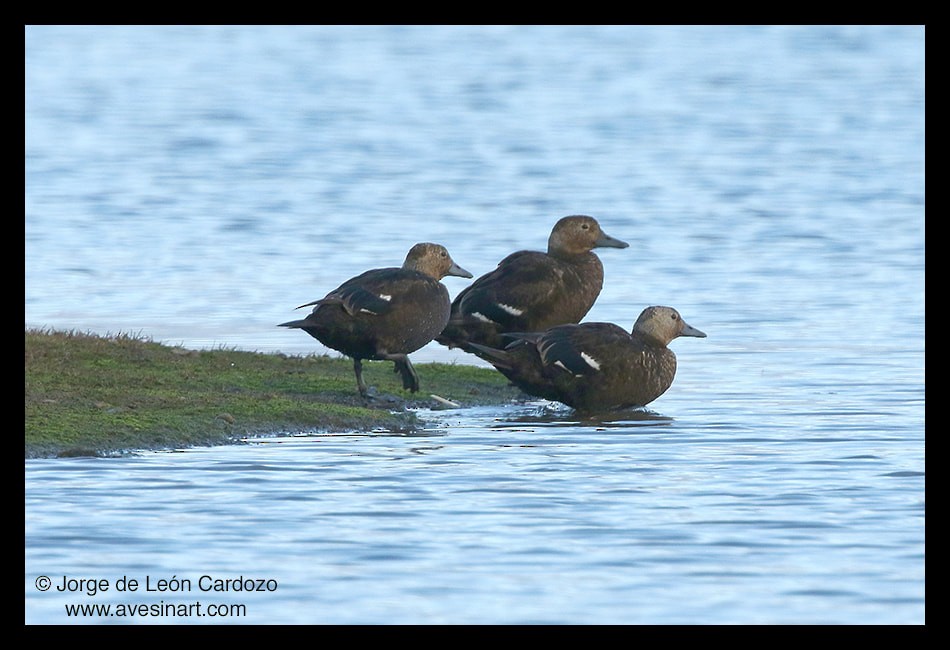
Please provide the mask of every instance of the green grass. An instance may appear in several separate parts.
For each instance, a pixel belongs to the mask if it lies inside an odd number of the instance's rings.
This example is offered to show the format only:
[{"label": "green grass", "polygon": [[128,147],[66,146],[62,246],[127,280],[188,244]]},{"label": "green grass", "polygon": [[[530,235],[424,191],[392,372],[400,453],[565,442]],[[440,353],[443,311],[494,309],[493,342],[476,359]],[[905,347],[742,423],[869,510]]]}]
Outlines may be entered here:
[{"label": "green grass", "polygon": [[291,356],[222,349],[198,351],[166,346],[136,335],[101,336],[71,331],[27,330],[25,334],[25,452],[27,458],[78,455],[107,455],[138,449],[156,449],[227,443],[250,435],[306,431],[409,431],[424,425],[409,408],[439,405],[428,396],[433,393],[464,406],[511,401],[521,395],[496,371],[473,366],[448,364],[417,364],[421,390],[414,395],[404,391],[389,362],[364,362],[364,379],[379,390],[379,398],[366,403],[358,394],[350,359],[321,356]]}]

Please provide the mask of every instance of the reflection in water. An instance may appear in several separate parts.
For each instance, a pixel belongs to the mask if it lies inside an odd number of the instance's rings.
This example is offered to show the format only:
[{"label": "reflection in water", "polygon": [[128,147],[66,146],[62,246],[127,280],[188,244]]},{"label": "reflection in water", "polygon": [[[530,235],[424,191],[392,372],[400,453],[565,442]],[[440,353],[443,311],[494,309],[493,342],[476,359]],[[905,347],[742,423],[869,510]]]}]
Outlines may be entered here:
[{"label": "reflection in water", "polygon": [[610,428],[637,428],[668,425],[673,422],[673,418],[643,408],[629,409],[597,413],[578,413],[572,409],[552,404],[541,404],[535,410],[510,418],[505,424],[496,424],[492,428],[503,428],[514,423],[520,424],[527,423],[543,426],[547,425],[562,426],[588,426]]}]

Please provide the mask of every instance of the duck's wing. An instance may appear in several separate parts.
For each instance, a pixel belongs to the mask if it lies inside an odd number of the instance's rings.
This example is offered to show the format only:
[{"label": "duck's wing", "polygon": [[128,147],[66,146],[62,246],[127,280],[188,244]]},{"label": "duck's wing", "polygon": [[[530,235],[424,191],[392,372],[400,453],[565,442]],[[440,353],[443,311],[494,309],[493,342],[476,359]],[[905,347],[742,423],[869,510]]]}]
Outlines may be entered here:
[{"label": "duck's wing", "polygon": [[564,325],[551,328],[541,335],[533,338],[544,367],[558,369],[576,376],[586,376],[601,371],[605,364],[610,364],[612,357],[611,351],[617,345],[630,340],[630,336],[625,330],[611,323],[586,323],[577,325]]},{"label": "duck's wing", "polygon": [[321,299],[299,306],[298,308],[316,305],[315,309],[327,304],[340,304],[350,316],[362,313],[373,315],[380,315],[391,309],[393,297],[404,290],[398,281],[404,283],[413,277],[404,278],[405,272],[398,268],[387,268],[367,271],[347,281]]},{"label": "duck's wing", "polygon": [[524,329],[557,291],[563,273],[556,260],[543,253],[531,251],[519,251],[504,258],[494,270],[482,276],[459,294],[453,303],[452,322],[479,321],[497,324],[502,331],[513,329]]}]

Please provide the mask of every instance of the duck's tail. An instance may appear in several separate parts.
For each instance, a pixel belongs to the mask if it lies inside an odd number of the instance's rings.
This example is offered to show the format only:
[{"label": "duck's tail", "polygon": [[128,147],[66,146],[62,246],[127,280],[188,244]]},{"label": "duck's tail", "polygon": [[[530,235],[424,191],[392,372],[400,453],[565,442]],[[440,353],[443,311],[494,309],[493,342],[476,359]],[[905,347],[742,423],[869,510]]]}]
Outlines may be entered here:
[{"label": "duck's tail", "polygon": [[511,356],[508,352],[487,346],[475,343],[468,343],[469,351],[479,357],[495,366],[496,368],[513,369]]}]

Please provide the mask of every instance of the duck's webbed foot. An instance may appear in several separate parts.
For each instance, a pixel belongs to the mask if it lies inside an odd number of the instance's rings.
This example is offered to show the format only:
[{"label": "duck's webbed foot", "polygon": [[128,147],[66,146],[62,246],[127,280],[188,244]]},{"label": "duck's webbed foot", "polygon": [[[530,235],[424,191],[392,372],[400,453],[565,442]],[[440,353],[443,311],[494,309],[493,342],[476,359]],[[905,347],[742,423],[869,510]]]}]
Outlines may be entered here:
[{"label": "duck's webbed foot", "polygon": [[400,374],[403,382],[403,388],[413,393],[419,391],[419,380],[416,372],[407,355],[403,354],[387,354],[382,356],[386,359],[394,362],[394,373]]}]

